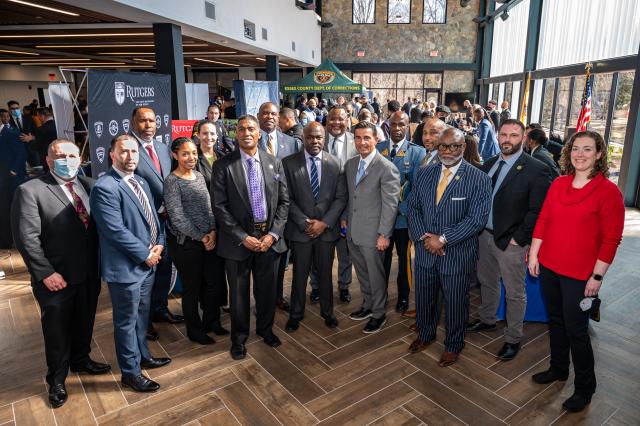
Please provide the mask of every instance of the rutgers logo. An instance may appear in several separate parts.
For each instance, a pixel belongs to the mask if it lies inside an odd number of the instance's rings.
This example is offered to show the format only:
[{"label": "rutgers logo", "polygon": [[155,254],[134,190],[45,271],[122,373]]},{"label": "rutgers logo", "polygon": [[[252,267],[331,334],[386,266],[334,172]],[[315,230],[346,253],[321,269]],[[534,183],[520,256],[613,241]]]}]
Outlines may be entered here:
[{"label": "rutgers logo", "polygon": [[105,148],[103,147],[98,147],[96,150],[96,156],[100,164],[101,162],[101,165],[104,161],[105,157]]},{"label": "rutgers logo", "polygon": [[126,87],[124,82],[115,82],[115,99],[117,104],[122,106],[125,100],[125,95]]},{"label": "rutgers logo", "polygon": [[332,71],[328,71],[322,70],[314,73],[313,77],[315,82],[319,84],[326,84],[330,83],[335,79],[336,75],[336,73]]},{"label": "rutgers logo", "polygon": [[111,136],[116,136],[117,132],[118,134],[118,128],[119,130],[118,124],[116,120],[111,120],[109,124],[109,132]]},{"label": "rutgers logo", "polygon": [[98,122],[94,122],[94,129],[95,133],[98,138],[102,138],[101,137],[103,133],[103,122],[101,121],[96,121]]}]

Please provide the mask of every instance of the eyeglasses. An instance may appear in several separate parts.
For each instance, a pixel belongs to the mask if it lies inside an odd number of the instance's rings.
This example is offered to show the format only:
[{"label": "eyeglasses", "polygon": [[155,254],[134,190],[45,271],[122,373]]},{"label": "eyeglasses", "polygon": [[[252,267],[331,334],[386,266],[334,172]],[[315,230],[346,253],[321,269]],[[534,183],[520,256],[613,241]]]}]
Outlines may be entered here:
[{"label": "eyeglasses", "polygon": [[448,150],[449,151],[456,151],[460,149],[463,145],[464,144],[448,144],[450,145],[444,144],[440,144],[437,146],[438,150],[443,152]]}]

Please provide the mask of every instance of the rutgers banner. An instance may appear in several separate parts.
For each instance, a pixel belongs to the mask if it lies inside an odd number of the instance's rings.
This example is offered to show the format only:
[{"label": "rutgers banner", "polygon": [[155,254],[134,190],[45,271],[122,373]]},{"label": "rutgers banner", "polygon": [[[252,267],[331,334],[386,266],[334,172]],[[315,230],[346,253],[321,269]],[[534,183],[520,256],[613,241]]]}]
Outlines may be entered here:
[{"label": "rutgers banner", "polygon": [[89,143],[91,155],[92,175],[95,179],[110,168],[109,152],[110,142],[114,136],[125,133],[129,133],[131,129],[131,117],[133,109],[138,106],[148,106],[156,112],[156,140],[166,144],[170,144],[172,127],[171,114],[171,95],[170,76],[151,73],[137,73],[110,71],[90,69],[88,73],[88,107],[89,117],[88,121]]}]

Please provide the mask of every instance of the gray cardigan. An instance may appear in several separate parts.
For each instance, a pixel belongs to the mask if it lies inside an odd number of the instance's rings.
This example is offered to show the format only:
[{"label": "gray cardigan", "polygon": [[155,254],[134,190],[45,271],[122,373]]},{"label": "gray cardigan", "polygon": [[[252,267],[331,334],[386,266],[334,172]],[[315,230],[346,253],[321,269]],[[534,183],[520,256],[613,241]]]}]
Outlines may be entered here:
[{"label": "gray cardigan", "polygon": [[204,178],[198,171],[194,171],[196,177],[195,181],[181,178],[172,173],[164,180],[164,196],[165,206],[169,217],[168,224],[169,229],[176,238],[179,244],[183,244],[186,237],[199,241],[208,233],[215,228],[215,219],[212,211],[209,191]]}]

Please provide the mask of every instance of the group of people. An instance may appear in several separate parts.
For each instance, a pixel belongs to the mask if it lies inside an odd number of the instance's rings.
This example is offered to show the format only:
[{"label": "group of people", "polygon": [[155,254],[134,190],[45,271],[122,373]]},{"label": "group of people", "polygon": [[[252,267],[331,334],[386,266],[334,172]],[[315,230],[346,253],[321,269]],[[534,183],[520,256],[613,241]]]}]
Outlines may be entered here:
[{"label": "group of people", "polygon": [[[150,318],[177,322],[183,319],[165,309],[153,312],[155,292],[169,293],[161,278],[163,262],[172,259],[183,284],[182,307],[188,338],[203,345],[215,343],[210,334],[230,334],[232,359],[244,359],[250,330],[251,288],[255,300],[256,332],[269,347],[282,345],[273,328],[276,307],[289,311],[285,332],[296,333],[305,317],[307,282],[311,281],[310,303],[318,303],[326,328],[339,326],[334,311],[333,261],[337,253],[339,302],[351,303],[352,266],[358,277],[361,299],[349,320],[366,322],[362,333],[378,333],[387,321],[388,290],[394,246],[397,259],[397,312],[417,320],[412,328],[417,334],[407,351],[418,353],[434,342],[442,306],[445,310],[445,341],[439,366],[455,364],[465,344],[465,333],[495,329],[501,278],[507,303],[503,346],[495,356],[504,362],[518,356],[526,306],[525,270],[540,277],[550,322],[551,368],[532,377],[538,384],[567,379],[570,353],[576,373],[574,394],[564,406],[576,412],[588,404],[595,389],[594,361],[588,334],[589,314],[579,309],[581,299],[596,296],[622,237],[624,208],[620,191],[608,178],[606,145],[599,133],[578,132],[562,147],[560,178],[551,154],[543,152],[545,139],[516,119],[503,119],[497,128],[496,151],[486,157],[474,137],[446,123],[447,113],[423,120],[419,144],[411,140],[409,117],[394,100],[388,104],[382,139],[375,124],[365,120],[353,125],[346,105],[334,105],[326,114],[325,125],[315,120],[301,126],[294,112],[267,101],[256,115],[238,117],[235,140],[230,141],[219,121],[220,107],[213,105],[194,129],[194,138],[177,138],[169,147],[155,140],[155,113],[150,107],[138,107],[132,113],[132,132],[114,137],[109,150],[113,168],[95,182],[78,176],[79,156],[77,145],[62,139],[49,144],[46,161],[52,172],[19,186],[12,209],[12,225],[17,245],[31,274],[34,292],[41,308],[48,369],[49,398],[54,408],[66,402],[65,378],[68,370],[104,374],[111,367],[89,359],[92,326],[102,276],[111,297],[116,351],[123,384],[137,391],[156,391],[161,385],[143,375],[142,369],[163,367],[172,360],[154,356],[149,352]],[[469,287],[478,281],[482,300],[477,321],[469,321]],[[290,306],[283,294],[284,270],[293,263]],[[220,324],[220,308],[230,305],[231,332]],[[415,310],[409,310],[410,289],[415,291]],[[535,159],[541,152],[549,161]]]}]

